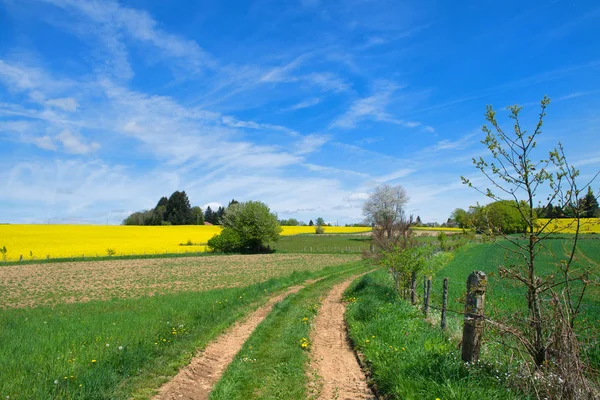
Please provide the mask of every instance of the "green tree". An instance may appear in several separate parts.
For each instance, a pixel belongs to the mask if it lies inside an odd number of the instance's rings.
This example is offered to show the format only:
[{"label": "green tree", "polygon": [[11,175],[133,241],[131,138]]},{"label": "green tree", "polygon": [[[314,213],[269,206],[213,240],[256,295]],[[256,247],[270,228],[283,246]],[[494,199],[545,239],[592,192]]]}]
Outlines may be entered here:
[{"label": "green tree", "polygon": [[324,226],[325,224],[325,222],[323,218],[322,217],[318,217],[316,220],[316,225],[319,226]]},{"label": "green tree", "polygon": [[600,216],[599,210],[599,206],[598,201],[592,190],[591,186],[588,186],[588,190],[584,198],[580,199],[580,208],[583,216],[589,218],[597,217]]},{"label": "green tree", "polygon": [[277,215],[271,212],[267,205],[258,201],[247,201],[230,206],[222,220],[223,232],[227,231],[226,236],[232,238],[239,238],[239,246],[238,250],[242,252],[256,252],[267,251],[272,243],[278,241],[282,230],[277,219]]},{"label": "green tree", "polygon": [[207,207],[204,214],[204,218],[205,222],[207,222],[211,224],[215,224],[213,223],[214,219],[214,213],[210,206],[207,206]]},{"label": "green tree", "polygon": [[204,223],[204,216],[203,212],[199,206],[195,206],[191,208],[192,216],[192,221],[193,219],[195,225],[203,225]]},{"label": "green tree", "polygon": [[189,199],[185,191],[176,191],[168,198],[164,220],[169,222],[173,225],[190,225],[194,223]]},{"label": "green tree", "polygon": [[519,202],[518,204],[513,201],[507,200],[500,200],[484,206],[474,207],[474,213],[471,219],[473,226],[480,232],[488,232],[493,231],[498,234],[505,234],[524,233],[527,228],[527,221],[523,216],[523,212],[528,212],[528,207],[527,203]]},{"label": "green tree", "polygon": [[471,223],[470,218],[471,217],[469,213],[465,210],[460,208],[456,208],[452,213],[450,218],[455,222],[457,223],[459,227],[464,229],[469,228]]},{"label": "green tree", "polygon": [[215,224],[221,224],[222,219],[226,211],[226,210],[224,207],[220,206],[219,207],[215,214]]},{"label": "green tree", "polygon": [[502,323],[490,321],[498,329],[514,338],[530,357],[529,361],[539,367],[546,365],[563,379],[559,393],[573,393],[567,398],[574,398],[580,390],[585,391],[590,387],[583,374],[570,374],[571,370],[586,370],[579,355],[580,345],[573,329],[574,321],[578,317],[588,282],[586,270],[575,270],[572,261],[576,252],[578,233],[574,237],[565,258],[557,254],[556,271],[541,272],[538,266],[538,255],[547,238],[555,232],[551,221],[540,227],[536,226],[537,218],[533,205],[540,200],[546,205],[556,201],[562,204],[577,204],[580,191],[576,182],[579,172],[568,163],[561,144],[549,152],[548,158],[539,160],[531,158],[537,153],[536,141],[542,130],[543,120],[550,100],[544,96],[537,124],[533,132],[528,132],[520,126],[520,106],[507,107],[514,131],[504,131],[498,122],[492,106],[488,106],[485,116],[491,127],[485,125],[481,128],[486,135],[482,142],[490,152],[490,158],[473,159],[473,164],[490,182],[489,188],[478,188],[468,179],[461,177],[463,182],[498,203],[502,210],[507,203],[517,211],[525,222],[525,232],[520,238],[507,235],[494,219],[494,209],[488,219],[492,238],[501,237],[496,243],[507,250],[507,254],[511,259],[508,265],[500,267],[500,276],[523,286],[525,294],[523,312],[518,311]]},{"label": "green tree", "polygon": [[240,252],[243,248],[243,244],[241,239],[238,233],[234,230],[230,228],[224,228],[220,234],[214,236],[208,241],[207,245],[212,251],[216,251],[226,253]]},{"label": "green tree", "polygon": [[314,225],[312,218],[309,222],[309,226],[314,226]]}]

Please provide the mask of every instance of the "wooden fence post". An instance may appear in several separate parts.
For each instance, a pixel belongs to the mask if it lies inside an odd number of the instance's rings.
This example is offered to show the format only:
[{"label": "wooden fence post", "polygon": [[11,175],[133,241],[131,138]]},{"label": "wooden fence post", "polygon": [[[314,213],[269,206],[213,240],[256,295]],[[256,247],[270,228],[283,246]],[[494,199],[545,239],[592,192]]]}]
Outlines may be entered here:
[{"label": "wooden fence post", "polygon": [[469,275],[467,282],[467,293],[465,309],[462,348],[462,360],[466,362],[474,362],[479,359],[481,343],[481,339],[484,328],[484,310],[485,294],[487,287],[487,277],[485,273],[481,271],[475,271]]},{"label": "wooden fence post", "polygon": [[431,285],[431,279],[427,279],[427,286],[425,299],[424,310],[425,315],[427,315],[429,310],[430,299]]},{"label": "wooden fence post", "polygon": [[411,304],[414,305],[416,304],[416,273],[417,272],[413,271],[411,277]]},{"label": "wooden fence post", "polygon": [[425,299],[427,295],[427,278],[428,277],[424,276],[423,281],[423,304],[425,301]]},{"label": "wooden fence post", "polygon": [[445,329],[447,325],[446,316],[447,308],[448,286],[448,278],[444,278],[443,285],[443,296],[442,300],[441,321],[441,329]]}]

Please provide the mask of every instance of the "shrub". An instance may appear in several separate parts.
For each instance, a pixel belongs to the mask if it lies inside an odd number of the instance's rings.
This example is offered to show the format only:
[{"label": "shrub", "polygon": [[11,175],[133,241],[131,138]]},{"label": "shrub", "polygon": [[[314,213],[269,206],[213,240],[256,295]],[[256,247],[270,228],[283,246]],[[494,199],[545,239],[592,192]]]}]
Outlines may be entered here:
[{"label": "shrub", "polygon": [[238,233],[234,230],[230,228],[224,228],[221,233],[214,236],[209,240],[207,244],[210,250],[210,251],[227,253],[238,252],[242,250],[242,241]]},{"label": "shrub", "polygon": [[317,225],[315,228],[315,234],[324,234],[325,232],[325,228],[321,225]]}]

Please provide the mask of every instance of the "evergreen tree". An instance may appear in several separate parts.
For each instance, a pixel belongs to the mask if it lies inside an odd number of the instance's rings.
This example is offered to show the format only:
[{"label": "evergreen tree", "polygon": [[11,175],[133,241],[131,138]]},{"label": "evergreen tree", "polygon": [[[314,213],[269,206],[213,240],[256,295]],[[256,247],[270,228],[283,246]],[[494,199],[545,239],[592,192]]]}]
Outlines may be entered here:
[{"label": "evergreen tree", "polygon": [[239,202],[237,200],[233,199],[229,202],[228,207],[229,207],[235,204],[239,204]]},{"label": "evergreen tree", "polygon": [[213,224],[214,214],[214,213],[209,205],[207,207],[204,214],[204,221],[209,223]]},{"label": "evergreen tree", "polygon": [[588,218],[597,217],[599,213],[599,206],[598,201],[595,196],[592,190],[591,186],[588,186],[588,191],[585,197],[579,200],[582,216]]},{"label": "evergreen tree", "polygon": [[224,207],[220,206],[217,211],[215,215],[215,220],[214,224],[221,224],[222,219],[225,214],[226,209]]},{"label": "evergreen tree", "polygon": [[309,226],[314,226],[314,225],[312,218],[309,222]]},{"label": "evergreen tree", "polygon": [[194,223],[190,203],[185,191],[175,191],[168,200],[165,217],[164,220],[167,221],[173,225],[190,225]]}]

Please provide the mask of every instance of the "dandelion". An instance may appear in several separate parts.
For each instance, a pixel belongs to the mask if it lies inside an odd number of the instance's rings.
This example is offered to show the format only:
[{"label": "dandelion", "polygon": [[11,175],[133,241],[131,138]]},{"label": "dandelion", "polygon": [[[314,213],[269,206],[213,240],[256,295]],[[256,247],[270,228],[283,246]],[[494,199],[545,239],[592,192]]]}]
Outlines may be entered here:
[{"label": "dandelion", "polygon": [[96,363],[98,361],[94,359],[91,360],[92,363]]},{"label": "dandelion", "polygon": [[106,347],[109,347],[110,346],[107,342],[106,345]]},{"label": "dandelion", "polygon": [[119,346],[118,349],[120,351],[124,350],[123,349],[123,346]]},{"label": "dandelion", "polygon": [[55,385],[59,383],[58,379],[57,381],[56,379],[54,382]]}]

